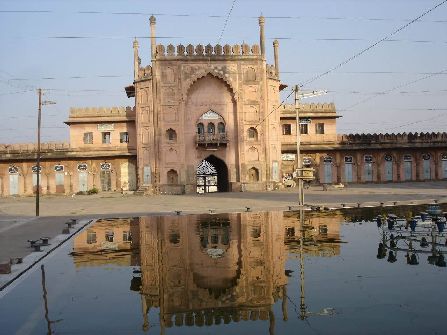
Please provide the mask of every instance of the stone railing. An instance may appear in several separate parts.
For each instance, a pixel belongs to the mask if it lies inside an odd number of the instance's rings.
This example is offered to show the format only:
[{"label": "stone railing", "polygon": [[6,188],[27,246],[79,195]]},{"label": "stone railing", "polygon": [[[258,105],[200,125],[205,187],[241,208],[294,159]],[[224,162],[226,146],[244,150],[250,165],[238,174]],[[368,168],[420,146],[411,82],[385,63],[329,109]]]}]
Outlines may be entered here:
[{"label": "stone railing", "polygon": [[[300,113],[313,112],[335,113],[336,111],[335,104],[333,103],[312,103],[308,104],[301,104],[299,105],[300,109]],[[290,112],[295,111],[295,105],[291,104],[284,104],[281,109],[282,111],[286,112]]]},{"label": "stone railing", "polygon": [[337,143],[342,144],[358,144],[381,143],[428,143],[443,142],[447,145],[447,132],[439,132],[435,133],[433,132],[431,133],[416,133],[378,134],[350,134],[338,135]]},{"label": "stone railing", "polygon": [[256,44],[251,46],[245,43],[241,45],[237,44],[232,46],[227,44],[223,46],[219,44],[213,46],[210,44],[204,46],[200,44],[196,45],[188,44],[185,48],[185,46],[181,44],[176,47],[171,44],[165,47],[164,45],[156,45],[156,57],[172,57],[195,56],[203,57],[224,56],[260,56],[260,47]]},{"label": "stone railing", "polygon": [[[37,144],[33,143],[22,143],[20,144],[0,144],[0,153],[6,154],[11,153],[33,153],[37,151]],[[41,143],[41,152],[56,151],[65,151],[71,148],[68,142],[50,142],[48,143]]]},{"label": "stone railing", "polygon": [[197,134],[196,137],[196,144],[199,145],[222,145],[222,144],[226,145],[229,141],[226,133],[210,134],[206,133],[204,134]]},{"label": "stone railing", "polygon": [[70,108],[70,112],[69,117],[72,118],[90,117],[105,116],[131,117],[135,117],[135,108],[129,107],[101,107],[93,108],[95,107],[89,108],[91,107],[83,108]]}]

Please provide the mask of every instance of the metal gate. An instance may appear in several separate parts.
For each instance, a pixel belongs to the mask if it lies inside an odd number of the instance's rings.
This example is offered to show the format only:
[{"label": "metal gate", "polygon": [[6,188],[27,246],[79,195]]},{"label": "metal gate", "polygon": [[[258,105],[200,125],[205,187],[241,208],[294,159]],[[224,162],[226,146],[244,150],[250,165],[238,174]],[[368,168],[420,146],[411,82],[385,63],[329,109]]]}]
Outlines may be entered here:
[{"label": "metal gate", "polygon": [[62,172],[56,172],[55,175],[56,193],[65,193],[64,180],[64,173]]},{"label": "metal gate", "polygon": [[111,175],[110,171],[100,171],[101,190],[104,191],[111,191]]},{"label": "metal gate", "polygon": [[372,163],[364,163],[364,181],[368,182],[372,182],[373,180],[373,172]]},{"label": "metal gate", "polygon": [[364,165],[363,167],[364,171],[363,176],[363,180],[366,182],[372,182],[373,180],[373,165],[372,167],[373,157],[370,155],[365,155],[364,158]]},{"label": "metal gate", "polygon": [[79,180],[79,185],[78,187],[80,192],[87,192],[88,188],[88,173],[85,171],[80,171],[78,172]]},{"label": "metal gate", "polygon": [[430,164],[431,162],[429,154],[428,156],[423,155],[423,178],[426,180],[430,180],[431,178],[431,168]]},{"label": "metal gate", "polygon": [[332,183],[333,178],[332,177],[332,157],[328,156],[327,156],[323,158],[323,171],[324,179],[323,183]]},{"label": "metal gate", "polygon": [[[37,173],[33,173],[32,176],[33,189],[33,193],[36,193],[37,191]],[[42,175],[40,172],[39,177],[39,191],[41,195],[42,193],[42,185],[43,181],[42,179]]]},{"label": "metal gate", "polygon": [[404,180],[407,181],[412,180],[412,159],[411,155],[404,155],[403,159],[404,161]]},{"label": "metal gate", "polygon": [[353,167],[352,169],[353,161],[353,157],[351,156],[346,156],[344,157],[345,169],[345,182],[349,183],[353,181]]},{"label": "metal gate", "polygon": [[9,194],[12,195],[18,195],[19,193],[19,175],[17,174],[10,174],[9,177]]},{"label": "metal gate", "polygon": [[143,169],[143,183],[144,185],[148,185],[151,184],[151,167],[149,166],[144,166]]},{"label": "metal gate", "polygon": [[207,161],[203,160],[199,165],[197,169],[196,175],[197,189],[197,193],[212,193],[218,191],[217,184],[217,171],[215,167]]},{"label": "metal gate", "polygon": [[447,178],[447,160],[442,160],[442,168],[443,178]]},{"label": "metal gate", "polygon": [[352,163],[345,163],[345,182],[349,183],[353,181]]},{"label": "metal gate", "polygon": [[387,181],[393,181],[393,160],[391,155],[387,155],[385,156],[384,173],[384,180]]}]

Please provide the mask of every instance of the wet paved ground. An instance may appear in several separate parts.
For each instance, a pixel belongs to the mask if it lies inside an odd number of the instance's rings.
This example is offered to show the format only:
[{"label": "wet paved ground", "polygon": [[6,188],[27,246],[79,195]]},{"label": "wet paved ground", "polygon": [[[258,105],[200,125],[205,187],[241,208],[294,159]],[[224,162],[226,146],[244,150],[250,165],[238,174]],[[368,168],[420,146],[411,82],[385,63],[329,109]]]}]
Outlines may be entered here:
[{"label": "wet paved ground", "polygon": [[[0,263],[4,263],[12,257],[23,257],[31,252],[27,240],[47,236],[51,238],[61,233],[66,221],[71,218],[89,218],[127,216],[131,215],[136,216],[151,213],[156,214],[171,213],[178,210],[188,213],[207,213],[210,209],[216,212],[226,212],[245,211],[247,206],[254,211],[261,210],[286,209],[290,206],[297,206],[297,189],[287,189],[279,191],[265,192],[227,193],[200,195],[183,195],[179,196],[167,195],[147,197],[129,195],[123,196],[113,193],[88,196],[48,196],[41,199],[41,218],[35,218],[35,199],[31,197],[21,198],[0,198]],[[339,190],[332,188],[324,192],[321,187],[313,187],[305,192],[305,204],[314,205],[340,208],[343,204],[354,207],[359,206],[378,206],[382,202],[386,204],[393,204],[396,200],[399,204],[420,203],[431,203],[435,199],[440,202],[447,202],[447,181],[420,183],[353,185],[348,188]]]}]

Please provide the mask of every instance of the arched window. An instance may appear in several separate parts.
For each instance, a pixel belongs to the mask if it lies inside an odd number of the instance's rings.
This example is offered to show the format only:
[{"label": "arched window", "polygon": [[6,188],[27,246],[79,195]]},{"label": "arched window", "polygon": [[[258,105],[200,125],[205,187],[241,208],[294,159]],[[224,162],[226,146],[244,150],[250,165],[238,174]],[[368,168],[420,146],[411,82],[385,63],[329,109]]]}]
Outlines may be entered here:
[{"label": "arched window", "polygon": [[167,183],[173,185],[179,184],[178,183],[178,174],[176,170],[175,170],[172,169],[167,172]]},{"label": "arched window", "polygon": [[225,124],[223,122],[219,122],[218,125],[218,133],[220,134],[224,134],[225,132]]},{"label": "arched window", "polygon": [[202,123],[198,123],[197,126],[197,134],[202,135],[204,134],[204,124]]},{"label": "arched window", "polygon": [[177,136],[176,131],[171,128],[166,131],[166,136],[169,142],[170,141],[175,141],[177,140]]},{"label": "arched window", "polygon": [[259,170],[257,168],[253,167],[248,170],[248,178],[249,182],[255,182],[259,181]]},{"label": "arched window", "polygon": [[258,140],[258,133],[257,131],[254,127],[250,127],[248,130],[248,138],[251,140]]},{"label": "arched window", "polygon": [[210,122],[209,124],[208,122],[207,129],[208,134],[214,134],[215,132],[215,127],[214,123]]}]

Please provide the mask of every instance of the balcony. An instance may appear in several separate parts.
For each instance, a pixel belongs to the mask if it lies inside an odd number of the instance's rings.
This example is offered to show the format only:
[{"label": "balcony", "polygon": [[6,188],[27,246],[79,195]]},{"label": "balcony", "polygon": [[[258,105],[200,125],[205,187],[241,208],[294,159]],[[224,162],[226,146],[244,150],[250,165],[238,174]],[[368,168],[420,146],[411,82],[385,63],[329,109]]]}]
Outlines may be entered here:
[{"label": "balcony", "polygon": [[228,142],[229,142],[226,131],[225,133],[217,133],[219,134],[212,133],[196,134],[196,146],[199,147],[203,147],[209,149],[216,149],[221,146],[225,146],[226,147]]}]

